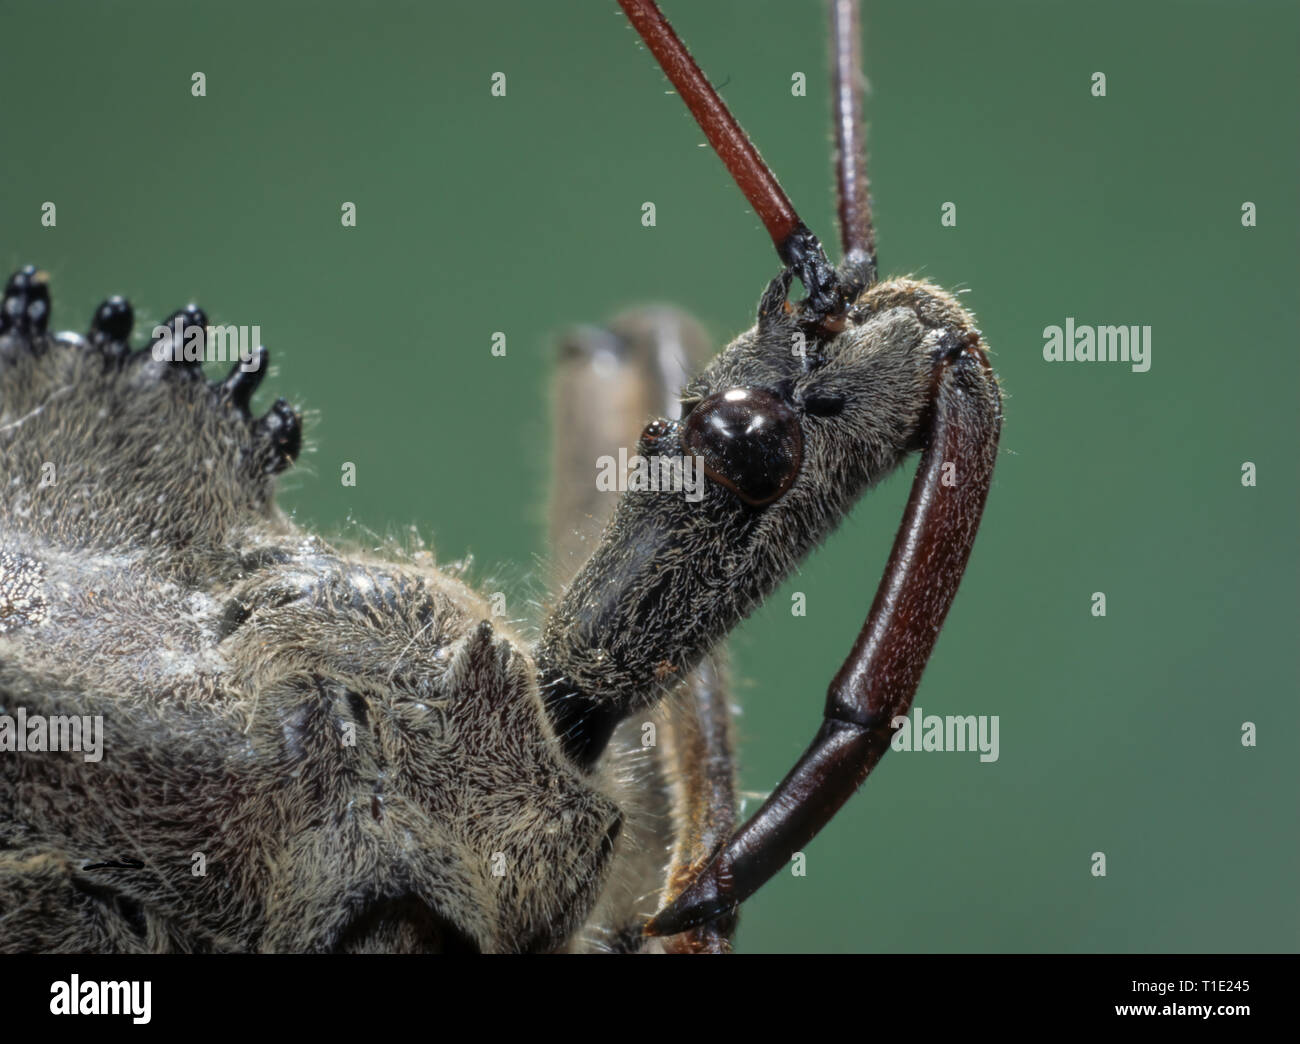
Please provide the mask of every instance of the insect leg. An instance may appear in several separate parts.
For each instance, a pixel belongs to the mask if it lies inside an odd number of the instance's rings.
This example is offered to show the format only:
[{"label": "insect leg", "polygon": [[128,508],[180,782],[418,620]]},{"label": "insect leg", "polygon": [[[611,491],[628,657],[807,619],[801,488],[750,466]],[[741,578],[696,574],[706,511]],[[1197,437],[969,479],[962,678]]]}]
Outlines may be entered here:
[{"label": "insect leg", "polygon": [[[676,690],[644,715],[631,717],[616,730],[601,761],[608,769],[608,785],[622,804],[633,804],[645,814],[629,816],[618,845],[614,873],[618,883],[593,913],[583,933],[595,948],[646,948],[640,930],[646,916],[682,887],[735,827],[734,780],[726,672],[722,654],[714,652],[688,673]],[[706,334],[692,319],[673,308],[638,309],[618,317],[606,328],[585,326],[574,329],[561,340],[553,410],[554,479],[550,516],[554,581],[566,585],[594,548],[618,498],[615,493],[598,491],[594,480],[596,456],[634,445],[646,416],[679,416],[679,389],[712,352]],[[734,919],[720,918],[664,941],[662,948],[676,952],[721,952],[729,950]],[[622,794],[629,759],[647,761],[646,765],[632,774],[637,792]],[[646,746],[645,724],[655,725],[654,744]],[[664,852],[670,852],[666,874]]]},{"label": "insect leg", "polygon": [[[725,666],[720,652],[714,652],[689,674],[686,684],[665,702],[670,738],[665,755],[673,801],[675,835],[664,890],[659,902],[666,902],[682,888],[731,834],[735,827],[734,766],[731,738],[731,712],[728,704]],[[730,952],[735,917],[720,917],[664,940],[665,950],[682,953]]]},{"label": "insect leg", "polygon": [[661,307],[634,310],[614,319],[608,327],[578,326],[561,337],[553,404],[553,482],[549,515],[556,587],[564,587],[592,553],[618,499],[615,492],[598,490],[596,482],[597,457],[617,453],[620,446],[635,446],[639,431],[649,416],[681,414],[677,394],[696,367],[713,354],[704,331],[694,320],[673,308]]}]

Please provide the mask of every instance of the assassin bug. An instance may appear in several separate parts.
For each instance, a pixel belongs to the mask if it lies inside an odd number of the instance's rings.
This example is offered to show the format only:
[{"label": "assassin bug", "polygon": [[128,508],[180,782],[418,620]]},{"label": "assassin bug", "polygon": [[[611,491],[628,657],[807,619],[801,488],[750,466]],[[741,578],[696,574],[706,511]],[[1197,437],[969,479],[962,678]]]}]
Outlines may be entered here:
[{"label": "assassin bug", "polygon": [[[846,1],[834,5],[842,264],[833,266],[652,2],[621,3],[767,228],[784,267],[759,298],[758,321],[682,388],[679,411],[663,400],[676,390],[662,363],[670,344],[699,339],[677,316],[655,312],[571,342],[561,373],[561,397],[597,387],[599,408],[560,435],[561,470],[575,443],[609,447],[618,391],[667,415],[643,428],[638,454],[703,464],[706,478],[698,501],[645,489],[623,495],[599,545],[558,598],[535,644],[495,621],[481,597],[429,564],[340,551],[289,524],[272,504],[272,483],[301,447],[300,418],[285,402],[255,421],[246,409],[265,362],[210,385],[193,365],[127,347],[132,312],[119,298],[102,305],[86,338],[46,335],[49,296],[41,274],[24,269],[6,287],[0,355],[0,454],[14,483],[3,509],[4,625],[0,638],[0,693],[7,713],[104,719],[103,761],[33,753],[4,759],[4,801],[17,812],[0,837],[0,904],[10,949],[428,950],[727,949],[736,909],[836,812],[888,747],[892,719],[906,711],[960,579],[988,490],[1000,421],[1000,396],[972,318],[946,292],[912,280],[877,281],[858,109],[856,10]],[[832,684],[824,723],[804,757],[751,820],[734,833],[731,762],[718,642],[836,525],[859,495],[916,449],[922,458],[898,539],[861,636]],[[633,788],[617,771],[647,717],[662,737]],[[572,559],[572,515],[586,511],[580,479],[556,500],[557,556]],[[206,316],[192,308],[174,317],[180,334],[206,327]],[[180,445],[158,439],[159,419],[197,435]],[[46,486],[41,470],[53,457],[63,478]],[[617,378],[592,362],[613,356]],[[807,297],[788,301],[796,277]]]}]

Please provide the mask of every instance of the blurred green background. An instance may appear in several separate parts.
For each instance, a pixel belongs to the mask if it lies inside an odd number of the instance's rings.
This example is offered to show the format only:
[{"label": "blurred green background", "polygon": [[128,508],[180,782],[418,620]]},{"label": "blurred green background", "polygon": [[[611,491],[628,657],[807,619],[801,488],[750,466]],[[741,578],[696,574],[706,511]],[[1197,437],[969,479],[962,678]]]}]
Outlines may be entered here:
[{"label": "blurred green background", "polygon": [[[1006,421],[998,470],[974,558],[916,700],[927,713],[999,715],[1001,755],[894,753],[807,852],[807,877],[782,874],[745,908],[738,944],[745,951],[1294,951],[1300,938],[1296,667],[1297,71],[1300,18],[1295,3],[868,3],[865,10],[872,171],[882,268],[968,291],[1006,390]],[[6,3],[0,261],[38,263],[53,275],[55,326],[80,330],[106,293],[127,293],[143,326],[196,298],[215,322],[258,323],[276,366],[257,401],[283,394],[309,410],[310,450],[284,483],[283,501],[304,524],[338,535],[355,522],[382,536],[419,523],[444,559],[474,554],[476,578],[535,598],[544,579],[549,377],[557,332],[643,302],[674,302],[699,316],[720,346],[746,326],[777,262],[762,229],[612,2],[510,3]],[[904,504],[911,474],[899,474],[863,501],[838,535],[733,638],[742,786],[770,790],[816,730],[827,684],[862,623]],[[834,243],[824,9],[809,0],[677,0],[666,9],[814,229]],[[1151,325],[1154,365],[1045,363],[1042,330],[1070,316],[1080,323]],[[357,203],[358,227],[340,227],[341,202]],[[790,592],[807,593],[807,617],[790,616]],[[358,464],[357,487],[339,485],[342,461]],[[507,332],[508,356],[490,355],[491,332]],[[1241,227],[1242,202],[1257,204],[1258,227]],[[1242,488],[1242,462],[1258,465],[1258,487]],[[957,227],[940,227],[943,202],[957,203]],[[1092,72],[1107,74],[1107,97],[1090,96]],[[207,97],[191,97],[192,72],[207,74]],[[495,71],[507,73],[507,97],[489,96]],[[40,226],[44,201],[57,203],[57,227]],[[1244,721],[1258,725],[1258,747],[1241,746]],[[657,203],[657,227],[640,225],[645,200]],[[807,73],[807,97],[791,96],[793,73]],[[1108,597],[1106,618],[1090,615],[1094,591]],[[1094,851],[1107,854],[1107,877],[1091,876]]]}]

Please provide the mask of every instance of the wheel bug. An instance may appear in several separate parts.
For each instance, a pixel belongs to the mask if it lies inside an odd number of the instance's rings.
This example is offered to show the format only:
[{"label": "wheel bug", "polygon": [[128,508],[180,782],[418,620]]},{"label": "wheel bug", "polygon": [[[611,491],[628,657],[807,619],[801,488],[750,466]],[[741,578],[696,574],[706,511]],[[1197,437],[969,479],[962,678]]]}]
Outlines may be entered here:
[{"label": "wheel bug", "polygon": [[[80,517],[83,528],[64,537],[77,551],[163,540],[169,553],[165,582],[196,601],[200,640],[173,635],[197,670],[209,637],[227,659],[204,684],[231,701],[232,719],[205,720],[185,697],[162,719],[136,700],[129,731],[109,738],[160,771],[134,842],[150,836],[145,885],[136,868],[109,859],[113,830],[70,832],[61,816],[25,824],[6,845],[78,900],[85,923],[45,926],[47,940],[125,948],[555,948],[598,928],[607,946],[634,949],[667,935],[687,949],[725,947],[732,913],[848,796],[887,747],[893,717],[906,710],[969,553],[992,468],[999,420],[998,392],[970,317],[942,290],[909,281],[877,283],[854,85],[856,31],[851,7],[837,4],[841,218],[846,261],[833,267],[652,4],[627,2],[623,6],[688,102],[771,234],[785,268],[760,298],[758,323],[685,387],[681,419],[651,422],[637,447],[667,457],[702,459],[709,481],[699,504],[640,491],[625,496],[603,542],[554,609],[531,658],[514,634],[497,637],[481,604],[447,578],[390,571],[366,556],[343,557],[270,519],[268,478],[298,452],[299,419],[285,404],[254,423],[244,412],[256,378],[236,375],[208,390],[179,362],[160,368],[125,348],[130,312],[107,301],[86,341],[47,342],[48,296],[36,272],[19,273],[6,293],[10,470],[34,484],[44,450],[69,436],[72,403],[45,410],[41,366],[75,389],[92,384],[88,359],[104,366],[109,394],[179,415],[234,451],[236,467],[207,521],[178,517],[179,502],[95,532],[61,488],[37,509],[46,518]],[[829,718],[805,758],[752,821],[731,840],[729,767],[719,683],[706,654],[836,523],[859,493],[915,449],[923,456],[903,527],[867,625],[833,687]],[[620,809],[595,782],[616,731],[669,697],[685,676],[694,704],[679,698],[666,712],[680,786],[676,848],[667,875],[668,906],[646,924],[606,910],[601,890],[619,851]],[[204,846],[197,824],[157,815],[174,804],[173,752],[147,740],[161,734],[192,754],[186,769],[226,816],[251,804],[293,851],[267,880],[241,877],[249,836],[224,837],[212,864],[247,886],[258,917],[244,919],[187,893],[163,855]],[[62,659],[72,648],[102,659],[102,636],[51,598],[37,615],[11,601],[15,653],[3,691],[7,702],[95,707],[94,686]],[[266,787],[286,773],[331,798],[341,756],[324,741],[338,727],[375,738],[348,748],[345,776],[367,784],[346,794],[333,830],[315,823],[308,801],[268,817]],[[45,587],[85,580],[85,562],[52,553],[13,512],[6,521],[26,578],[39,565]],[[144,491],[164,497],[208,459],[183,458],[158,467]],[[438,825],[411,816],[411,782],[434,775]],[[431,851],[393,861],[390,828],[438,838]],[[65,850],[90,844],[108,873],[89,888]],[[95,582],[119,604],[138,598],[120,561]],[[501,762],[467,813],[463,785],[486,762]],[[11,784],[22,796],[50,779],[23,759]],[[245,755],[260,763],[255,782],[219,783]],[[621,344],[663,341],[662,329],[622,331]],[[470,758],[451,779],[429,757]],[[265,655],[242,645],[251,635],[276,638]],[[223,752],[217,761],[188,747],[199,737]],[[137,655],[157,671],[146,649],[117,650],[121,666]],[[201,312],[177,317],[184,331],[206,325]],[[788,302],[792,276],[804,283],[806,300]],[[96,517],[113,511],[84,486]],[[378,783],[392,771],[402,782],[391,791]],[[325,637],[352,626],[343,647]],[[472,693],[489,709],[457,706]]]}]

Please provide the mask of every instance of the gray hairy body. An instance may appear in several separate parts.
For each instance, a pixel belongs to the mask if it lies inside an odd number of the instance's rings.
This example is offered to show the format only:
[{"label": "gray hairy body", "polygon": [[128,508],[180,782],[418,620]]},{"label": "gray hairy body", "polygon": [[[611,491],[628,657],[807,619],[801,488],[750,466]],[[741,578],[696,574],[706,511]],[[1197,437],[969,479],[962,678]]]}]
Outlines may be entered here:
[{"label": "gray hairy body", "polygon": [[241,412],[219,402],[206,382],[141,363],[111,369],[82,346],[49,341],[6,361],[0,410],[0,542],[16,559],[40,564],[39,612],[13,618],[0,640],[0,700],[6,713],[103,716],[103,757],[91,764],[75,753],[10,753],[0,761],[0,939],[5,949],[76,950],[402,948],[405,935],[431,932],[426,907],[454,911],[458,930],[486,948],[549,947],[568,936],[597,887],[620,816],[614,804],[561,762],[544,720],[525,640],[488,622],[488,606],[465,585],[431,567],[339,552],[291,524],[274,505],[267,447]]},{"label": "gray hairy body", "polygon": [[[586,517],[556,528],[556,571],[570,582],[536,639],[493,618],[486,601],[426,554],[372,553],[337,548],[296,526],[274,505],[274,476],[287,463],[275,424],[253,420],[225,385],[208,383],[194,367],[99,351],[82,339],[19,329],[0,338],[0,714],[103,717],[103,757],[92,763],[76,752],[0,752],[0,949],[16,951],[538,950],[659,946],[629,935],[732,828],[731,767],[719,642],[836,524],[859,494],[913,449],[926,411],[937,335],[972,324],[952,298],[918,283],[878,284],[813,368],[788,350],[794,324],[773,311],[724,351],[685,391],[696,398],[733,385],[780,386],[793,403],[831,398],[843,405],[835,417],[803,415],[803,464],[786,497],[757,513],[711,482],[701,503],[644,493],[625,494],[597,546],[611,504],[585,503],[578,474],[561,475],[562,518]],[[544,698],[556,691],[642,713],[621,723],[600,765],[586,772],[567,755]],[[647,752],[638,741],[645,722],[657,725],[662,742]],[[661,452],[683,452],[674,428]],[[725,927],[704,948],[726,948]]]}]

